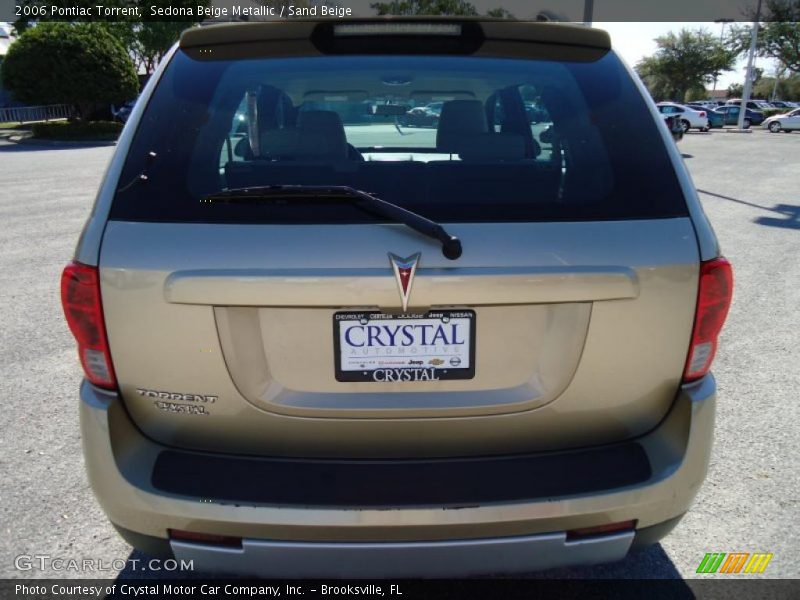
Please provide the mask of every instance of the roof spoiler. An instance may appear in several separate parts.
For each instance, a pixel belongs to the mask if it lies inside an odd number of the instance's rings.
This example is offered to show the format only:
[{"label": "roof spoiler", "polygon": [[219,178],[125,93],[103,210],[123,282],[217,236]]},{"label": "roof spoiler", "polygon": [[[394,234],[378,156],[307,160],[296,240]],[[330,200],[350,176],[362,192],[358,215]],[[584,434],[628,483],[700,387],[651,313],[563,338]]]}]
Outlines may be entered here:
[{"label": "roof spoiler", "polygon": [[458,39],[452,26],[460,27],[460,36],[464,38],[501,41],[528,42],[588,47],[606,50],[611,48],[609,35],[605,31],[579,25],[553,22],[541,12],[542,21],[518,21],[503,19],[436,17],[399,18],[395,17],[352,19],[300,19],[277,21],[219,23],[185,30],[179,42],[181,48],[203,47],[213,45],[271,41],[310,40],[317,38],[335,38],[339,36],[363,41],[375,40],[423,38],[427,40]]}]

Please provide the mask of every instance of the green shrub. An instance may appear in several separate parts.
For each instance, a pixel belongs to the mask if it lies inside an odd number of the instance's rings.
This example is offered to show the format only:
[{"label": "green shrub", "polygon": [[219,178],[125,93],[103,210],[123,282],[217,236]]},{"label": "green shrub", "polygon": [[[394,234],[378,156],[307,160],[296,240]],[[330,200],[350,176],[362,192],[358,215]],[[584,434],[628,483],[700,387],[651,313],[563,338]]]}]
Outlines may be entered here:
[{"label": "green shrub", "polygon": [[76,106],[82,116],[88,116],[97,104],[117,104],[133,98],[138,92],[138,80],[132,60],[121,43],[99,24],[85,23],[41,23],[24,32],[9,48],[3,63],[2,74],[3,83],[19,101],[33,105],[52,104],[68,104]]},{"label": "green shrub", "polygon": [[763,109],[762,111],[765,117],[769,117],[774,115],[783,114],[793,109],[781,108],[771,108],[769,109]]},{"label": "green shrub", "polygon": [[121,132],[123,124],[116,122],[105,121],[85,122],[77,122],[58,121],[54,122],[42,122],[32,124],[31,128],[34,138],[69,141],[103,141],[116,140]]}]

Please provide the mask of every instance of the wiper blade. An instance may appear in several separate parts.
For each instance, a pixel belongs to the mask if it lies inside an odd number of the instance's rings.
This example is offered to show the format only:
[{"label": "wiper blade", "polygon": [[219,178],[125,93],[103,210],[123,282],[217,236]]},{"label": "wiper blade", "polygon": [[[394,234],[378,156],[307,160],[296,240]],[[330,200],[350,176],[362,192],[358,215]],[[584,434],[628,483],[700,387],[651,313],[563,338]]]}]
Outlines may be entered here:
[{"label": "wiper blade", "polygon": [[257,203],[261,201],[285,201],[297,199],[324,199],[345,200],[366,211],[404,224],[414,230],[441,243],[443,256],[451,260],[457,260],[462,254],[462,245],[459,238],[448,233],[443,226],[423,216],[361,190],[347,186],[283,185],[273,185],[229,189],[207,196],[200,201],[204,203]]}]

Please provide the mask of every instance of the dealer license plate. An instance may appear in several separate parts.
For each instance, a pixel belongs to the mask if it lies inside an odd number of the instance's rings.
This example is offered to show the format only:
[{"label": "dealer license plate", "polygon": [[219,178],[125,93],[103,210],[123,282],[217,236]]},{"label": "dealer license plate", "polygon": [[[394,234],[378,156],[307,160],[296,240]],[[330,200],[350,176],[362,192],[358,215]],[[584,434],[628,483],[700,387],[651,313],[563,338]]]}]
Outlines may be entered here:
[{"label": "dealer license plate", "polygon": [[471,310],[436,310],[425,313],[387,314],[378,312],[346,311],[334,313],[334,347],[336,380],[344,382],[419,382],[443,380],[470,379],[475,376],[475,312]]}]

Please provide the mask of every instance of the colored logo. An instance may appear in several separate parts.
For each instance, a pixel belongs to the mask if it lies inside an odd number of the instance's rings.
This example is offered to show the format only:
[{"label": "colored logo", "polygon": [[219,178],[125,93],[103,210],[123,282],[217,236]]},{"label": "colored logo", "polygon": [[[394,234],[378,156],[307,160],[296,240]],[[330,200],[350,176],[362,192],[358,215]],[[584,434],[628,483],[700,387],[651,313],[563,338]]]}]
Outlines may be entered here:
[{"label": "colored logo", "polygon": [[720,573],[731,574],[736,574],[740,573],[747,574],[763,573],[773,556],[773,553],[706,553],[696,571],[697,573],[710,574]]},{"label": "colored logo", "polygon": [[403,312],[406,313],[413,281],[420,257],[422,253],[417,253],[407,258],[403,258],[388,252],[389,259],[394,272],[401,298]]}]

